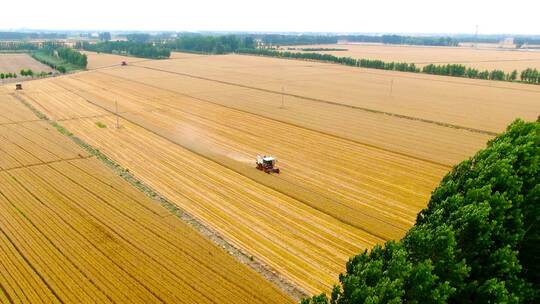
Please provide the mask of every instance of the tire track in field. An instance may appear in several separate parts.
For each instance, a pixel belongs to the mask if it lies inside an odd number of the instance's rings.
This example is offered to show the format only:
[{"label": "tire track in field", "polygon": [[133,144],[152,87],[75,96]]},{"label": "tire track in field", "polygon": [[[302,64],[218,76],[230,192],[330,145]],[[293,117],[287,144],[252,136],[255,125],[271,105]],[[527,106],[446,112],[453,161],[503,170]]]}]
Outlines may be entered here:
[{"label": "tire track in field", "polygon": [[479,129],[433,120],[384,111],[363,107],[353,105],[349,105],[333,101],[300,95],[289,93],[285,93],[268,89],[257,87],[221,80],[199,76],[187,73],[177,72],[133,64],[135,66],[141,68],[188,77],[198,79],[224,84],[244,88],[256,90],[264,92],[293,97],[316,102],[329,104],[342,107],[378,114],[385,115],[402,119],[405,119],[427,123],[450,128],[465,130],[471,132],[493,136],[497,136],[496,132]]}]

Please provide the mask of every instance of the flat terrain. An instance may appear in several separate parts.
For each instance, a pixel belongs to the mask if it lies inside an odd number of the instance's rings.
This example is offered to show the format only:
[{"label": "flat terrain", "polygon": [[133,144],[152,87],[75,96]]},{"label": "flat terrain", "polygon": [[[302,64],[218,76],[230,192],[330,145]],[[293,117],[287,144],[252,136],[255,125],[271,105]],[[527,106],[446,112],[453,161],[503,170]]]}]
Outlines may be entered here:
[{"label": "flat terrain", "polygon": [[[352,68],[329,64],[238,55],[206,56],[176,53],[170,60],[143,60],[124,66],[114,66],[62,77],[30,82],[20,96],[66,128],[102,151],[174,203],[212,228],[236,246],[269,266],[310,293],[329,290],[350,256],[386,240],[400,238],[414,222],[417,212],[425,206],[432,190],[453,165],[472,155],[515,118],[536,119],[540,111],[540,88],[532,86]],[[282,175],[268,175],[254,169],[254,158],[259,153],[276,155]],[[115,127],[118,113],[120,128]]]},{"label": "flat terrain", "polygon": [[39,62],[32,58],[30,55],[18,53],[19,54],[12,54],[0,53],[0,73],[15,73],[19,76],[21,69],[30,69],[36,72],[54,72],[50,67]]},{"label": "flat terrain", "polygon": [[[174,203],[206,224],[243,251],[264,263],[311,294],[329,290],[350,256],[385,240],[400,238],[414,222],[417,212],[425,206],[432,190],[453,165],[472,155],[515,118],[535,119],[540,112],[540,88],[532,86],[383,71],[366,70],[329,64],[236,55],[208,56],[177,53],[169,60],[141,60],[124,67],[116,65],[63,77],[30,82],[20,96],[63,126],[103,152]],[[276,155],[282,175],[268,175],[254,169],[254,158],[259,153]],[[120,128],[116,129],[116,112],[119,117]],[[89,57],[105,61],[100,55]]]},{"label": "flat terrain", "polygon": [[153,303],[158,302],[181,303],[255,303],[287,303],[292,301],[268,282],[206,239],[158,204],[130,185],[47,123],[39,119],[4,87],[0,87],[0,214],[0,303]]},{"label": "flat terrain", "polygon": [[291,46],[295,48],[338,48],[347,49],[347,51],[318,51],[316,52],[332,54],[336,56],[370,59],[377,59],[385,61],[389,61],[415,63],[417,66],[421,67],[431,63],[438,64],[458,63],[470,67],[474,67],[483,70],[488,70],[499,69],[509,72],[516,70],[521,71],[527,68],[533,68],[540,69],[540,51],[499,49],[481,47],[477,48],[469,47],[439,47],[365,44],[332,44],[330,45],[313,45]]}]

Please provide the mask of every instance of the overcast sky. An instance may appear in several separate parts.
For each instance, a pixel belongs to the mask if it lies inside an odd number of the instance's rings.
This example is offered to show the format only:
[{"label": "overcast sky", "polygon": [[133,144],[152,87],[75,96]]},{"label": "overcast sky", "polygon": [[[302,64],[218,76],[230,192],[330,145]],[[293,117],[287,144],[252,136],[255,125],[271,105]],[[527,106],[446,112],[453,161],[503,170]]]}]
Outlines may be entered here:
[{"label": "overcast sky", "polygon": [[225,31],[283,31],[354,32],[434,33],[474,33],[477,24],[481,34],[505,33],[532,34],[540,34],[540,0],[448,0],[444,1],[434,0],[429,1],[417,0],[356,0],[352,1],[334,0],[330,1],[310,0],[276,0],[268,1],[246,0],[226,0],[222,1],[194,0],[181,1],[163,0],[140,1],[134,0],[97,0],[87,1],[65,0],[27,0],[23,1],[3,0],[0,18],[0,29],[17,29],[21,28],[66,30],[70,29],[117,30]]}]

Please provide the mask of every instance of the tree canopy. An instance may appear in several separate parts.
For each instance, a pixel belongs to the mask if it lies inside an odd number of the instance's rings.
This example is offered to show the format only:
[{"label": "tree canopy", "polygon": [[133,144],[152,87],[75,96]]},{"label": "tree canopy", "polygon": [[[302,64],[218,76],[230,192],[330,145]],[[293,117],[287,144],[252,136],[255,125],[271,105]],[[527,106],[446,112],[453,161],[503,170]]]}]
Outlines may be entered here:
[{"label": "tree canopy", "polygon": [[340,285],[335,286],[330,296],[323,294],[302,301],[302,303],[452,303],[530,303],[540,301],[540,121],[527,123],[518,119],[508,127],[507,131],[489,142],[487,148],[480,151],[474,157],[459,164],[445,177],[434,191],[427,207],[419,213],[415,224],[401,241],[390,241],[382,246],[377,246],[350,259],[346,266],[346,272],[339,277]]},{"label": "tree canopy", "polygon": [[255,48],[255,43],[252,37],[247,37],[241,38],[237,36],[233,35],[209,36],[199,35],[195,35],[184,35],[172,42],[170,42],[166,45],[172,49],[184,51],[218,54],[222,54],[234,52],[241,48]]},{"label": "tree canopy", "polygon": [[165,58],[170,58],[170,49],[151,43],[146,43],[131,41],[105,41],[97,43],[79,42],[76,44],[76,48],[82,49],[90,51],[108,53],[129,55],[131,56],[156,59]]}]

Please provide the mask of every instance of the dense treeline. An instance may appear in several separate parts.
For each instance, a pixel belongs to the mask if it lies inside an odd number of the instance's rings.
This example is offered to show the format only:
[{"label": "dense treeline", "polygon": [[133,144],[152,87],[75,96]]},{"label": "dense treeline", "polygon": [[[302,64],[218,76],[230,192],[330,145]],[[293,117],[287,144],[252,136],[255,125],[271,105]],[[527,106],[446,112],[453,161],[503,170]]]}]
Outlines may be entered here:
[{"label": "dense treeline", "polygon": [[101,32],[98,34],[99,40],[104,41],[110,41],[112,37],[111,38],[111,33],[109,32]]},{"label": "dense treeline", "polygon": [[183,51],[216,54],[223,54],[237,51],[238,49],[245,48],[255,48],[255,40],[251,37],[240,37],[233,35],[214,36],[192,35],[184,35],[165,45],[171,49]]},{"label": "dense treeline", "polygon": [[459,77],[464,77],[476,79],[484,79],[504,81],[513,81],[517,80],[518,73],[516,69],[510,73],[505,73],[504,71],[495,69],[491,71],[486,70],[482,71],[459,64],[454,64],[438,65],[430,64],[423,67],[422,70],[423,73]]},{"label": "dense treeline", "polygon": [[346,51],[349,49],[343,48],[296,48],[288,47],[287,50],[297,50],[310,52],[329,51]]},{"label": "dense treeline", "polygon": [[43,77],[47,76],[52,75],[52,72],[44,72],[44,71],[37,73],[39,72],[34,72],[33,70],[29,69],[23,69],[20,71],[20,75],[22,76],[35,77]]},{"label": "dense treeline", "polygon": [[150,34],[142,33],[135,33],[133,34],[129,34],[125,35],[125,37],[128,41],[140,43],[148,43],[152,41],[152,37]]},{"label": "dense treeline", "polygon": [[396,44],[421,45],[436,46],[457,46],[460,42],[450,37],[433,37],[429,36],[423,37],[410,36],[392,35],[371,36],[367,35],[349,35],[347,36],[342,36],[338,39],[342,40],[346,40],[352,42],[368,42],[373,43]]},{"label": "dense treeline", "polygon": [[518,120],[511,124],[506,132],[489,142],[487,148],[477,153],[474,157],[459,164],[445,177],[434,191],[427,207],[419,213],[415,224],[400,241],[389,241],[383,246],[376,245],[370,252],[366,251],[350,259],[346,265],[346,272],[339,276],[340,285],[335,286],[329,298],[324,294],[301,301],[304,303],[538,303],[540,296],[540,119],[536,122],[528,123]]},{"label": "dense treeline", "polygon": [[54,33],[37,33],[15,32],[0,32],[0,40],[17,40],[40,39],[66,39],[67,35],[66,34]]},{"label": "dense treeline", "polygon": [[420,69],[413,63],[385,62],[380,60],[364,59],[357,59],[349,57],[340,57],[329,54],[292,52],[284,51],[277,51],[273,49],[258,49],[240,49],[236,51],[239,53],[252,54],[265,56],[311,60],[330,62],[353,66],[386,70],[391,70],[430,74],[478,79],[506,81],[516,81],[520,75],[520,81],[533,84],[540,84],[540,72],[535,69],[528,69],[524,71],[519,75],[517,69],[510,73],[505,73],[504,71],[496,69],[491,71],[482,71],[459,64],[451,64],[439,65],[429,64]]},{"label": "dense treeline", "polygon": [[0,79],[17,78],[17,77],[16,73],[12,73],[10,72],[8,73],[0,73]]},{"label": "dense treeline", "polygon": [[277,45],[290,45],[313,44],[335,44],[338,40],[338,36],[320,35],[294,35],[272,34],[267,34],[263,35],[255,35],[254,37],[260,40],[266,44]]},{"label": "dense treeline", "polygon": [[313,44],[334,44],[341,40],[345,40],[351,42],[364,42],[373,43],[396,44],[424,45],[437,46],[454,46],[458,45],[459,41],[450,37],[429,36],[424,37],[393,35],[254,35],[266,44],[275,45],[290,45]]},{"label": "dense treeline", "polygon": [[21,51],[34,50],[38,49],[38,44],[34,43],[21,42],[15,41],[16,42],[10,41],[0,41],[0,50],[5,51]]},{"label": "dense treeline", "polygon": [[89,51],[116,54],[155,59],[168,58],[170,57],[170,50],[168,48],[150,43],[142,43],[131,41],[106,41],[97,43],[79,42],[76,45],[77,48]]},{"label": "dense treeline", "polygon": [[270,49],[240,49],[236,52],[240,53],[260,55],[285,58],[289,58],[321,61],[332,62],[352,66],[387,70],[391,70],[415,72],[421,71],[416,67],[414,63],[385,62],[380,60],[362,59],[357,59],[349,57],[340,57],[329,54],[313,53],[308,53],[281,51],[277,51]]},{"label": "dense treeline", "polygon": [[87,64],[87,56],[75,50],[68,48],[60,48],[56,50],[58,57],[71,64],[84,68],[86,68]]},{"label": "dense treeline", "polygon": [[35,42],[10,41],[9,41],[0,41],[0,51],[30,51],[37,50],[43,48],[57,48],[64,47],[67,45],[63,42],[57,41]]},{"label": "dense treeline", "polygon": [[520,77],[522,81],[535,84],[540,84],[540,72],[536,69],[527,68],[526,70],[522,71]]},{"label": "dense treeline", "polygon": [[49,66],[54,69],[62,73],[66,73],[67,71],[86,68],[87,64],[87,56],[75,50],[67,48],[57,48],[53,46],[48,46],[40,49],[31,53],[31,56],[38,61]]}]

